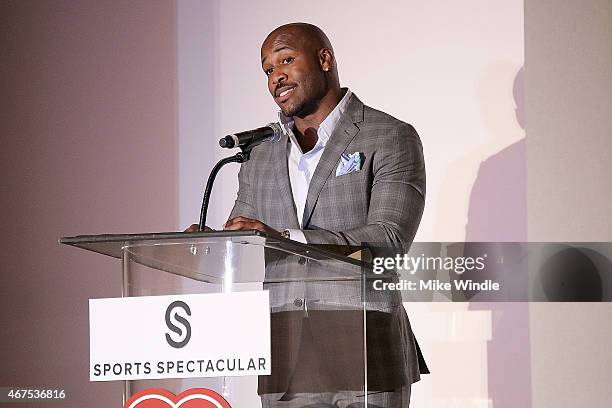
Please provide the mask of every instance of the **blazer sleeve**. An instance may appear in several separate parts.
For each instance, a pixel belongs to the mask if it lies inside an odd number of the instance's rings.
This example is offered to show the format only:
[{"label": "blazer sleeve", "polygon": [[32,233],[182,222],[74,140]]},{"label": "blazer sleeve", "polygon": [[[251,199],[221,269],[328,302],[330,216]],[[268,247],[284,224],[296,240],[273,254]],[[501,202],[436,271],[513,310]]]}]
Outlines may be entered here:
[{"label": "blazer sleeve", "polygon": [[302,230],[308,244],[361,245],[363,243],[384,243],[401,247],[406,243],[412,242],[420,222],[424,208],[425,196],[425,168],[422,145],[416,131],[410,124],[402,123],[383,139],[376,151],[373,164],[373,179],[366,225],[342,231],[331,231],[322,229],[310,230]]},{"label": "blazer sleeve", "polygon": [[239,182],[239,188],[233,208],[228,219],[230,219],[241,216],[253,219],[257,219],[257,212],[253,205],[254,195],[253,186],[249,175],[251,174],[250,170],[250,166],[252,166],[252,162],[248,161],[241,164],[238,176]]}]

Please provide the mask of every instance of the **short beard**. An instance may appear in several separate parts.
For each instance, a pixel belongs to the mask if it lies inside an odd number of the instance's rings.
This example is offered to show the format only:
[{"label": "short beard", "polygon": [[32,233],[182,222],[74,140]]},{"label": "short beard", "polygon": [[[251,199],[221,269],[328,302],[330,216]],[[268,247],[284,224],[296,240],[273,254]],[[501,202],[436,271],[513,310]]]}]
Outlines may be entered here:
[{"label": "short beard", "polygon": [[287,117],[297,117],[302,119],[315,112],[316,112],[319,107],[320,103],[319,99],[311,101],[295,106],[290,110],[285,110],[281,109],[282,113]]},{"label": "short beard", "polygon": [[308,116],[317,111],[319,108],[321,101],[325,95],[327,87],[326,81],[324,84],[319,84],[318,91],[316,91],[316,97],[313,97],[312,100],[304,102],[300,104],[295,106],[291,111],[283,112],[284,115],[288,117],[297,117],[303,119]]}]

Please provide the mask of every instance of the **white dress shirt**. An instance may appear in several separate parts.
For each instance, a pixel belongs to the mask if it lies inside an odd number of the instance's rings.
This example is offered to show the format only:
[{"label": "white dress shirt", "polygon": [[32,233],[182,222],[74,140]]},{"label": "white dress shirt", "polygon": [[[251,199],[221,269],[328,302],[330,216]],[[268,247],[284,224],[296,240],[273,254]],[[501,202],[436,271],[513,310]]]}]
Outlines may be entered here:
[{"label": "white dress shirt", "polygon": [[[291,146],[288,155],[288,167],[290,183],[294,202],[296,207],[298,221],[301,228],[303,215],[311,179],[318,164],[328,141],[345,111],[349,99],[352,92],[348,89],[343,98],[323,121],[317,130],[317,141],[314,147],[309,151],[304,154],[293,132],[294,120],[285,116],[279,110],[279,122],[282,126],[284,131],[290,138]],[[305,237],[301,230],[289,229],[291,239],[299,242],[306,243]]]}]

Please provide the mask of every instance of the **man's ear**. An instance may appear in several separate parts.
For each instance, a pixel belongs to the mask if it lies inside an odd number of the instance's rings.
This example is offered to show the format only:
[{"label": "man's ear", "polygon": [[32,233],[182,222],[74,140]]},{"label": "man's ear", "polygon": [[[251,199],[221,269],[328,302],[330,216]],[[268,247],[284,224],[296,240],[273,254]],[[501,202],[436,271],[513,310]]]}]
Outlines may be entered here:
[{"label": "man's ear", "polygon": [[322,70],[325,71],[331,71],[334,65],[334,59],[333,52],[331,49],[327,48],[323,48],[319,50],[319,62]]}]

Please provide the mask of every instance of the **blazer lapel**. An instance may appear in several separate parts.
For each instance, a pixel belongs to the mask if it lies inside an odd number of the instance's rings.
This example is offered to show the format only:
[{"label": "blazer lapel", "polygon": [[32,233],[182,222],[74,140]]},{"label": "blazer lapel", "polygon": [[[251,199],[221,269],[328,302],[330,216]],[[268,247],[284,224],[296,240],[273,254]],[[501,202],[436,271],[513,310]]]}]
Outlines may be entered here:
[{"label": "blazer lapel", "polygon": [[289,178],[288,165],[288,150],[290,147],[288,135],[283,135],[279,141],[272,144],[273,148],[272,155],[272,160],[274,164],[274,172],[271,176],[277,179],[279,191],[279,196],[278,198],[282,204],[283,211],[288,217],[285,222],[287,222],[285,228],[292,229],[298,229],[300,228],[297,215]]},{"label": "blazer lapel", "polygon": [[340,157],[359,130],[357,124],[363,120],[363,114],[364,104],[353,94],[346,110],[329,139],[326,145],[320,160],[312,177],[309,187],[302,222],[302,228],[306,228],[309,223],[316,204],[323,187],[339,163]]}]

